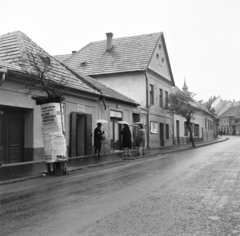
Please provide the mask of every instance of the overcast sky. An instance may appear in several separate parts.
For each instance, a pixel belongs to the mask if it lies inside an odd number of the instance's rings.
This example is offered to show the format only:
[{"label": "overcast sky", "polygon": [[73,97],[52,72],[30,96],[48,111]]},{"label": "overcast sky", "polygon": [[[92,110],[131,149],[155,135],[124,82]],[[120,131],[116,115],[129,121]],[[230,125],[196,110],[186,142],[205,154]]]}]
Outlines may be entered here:
[{"label": "overcast sky", "polygon": [[78,50],[90,42],[105,39],[105,32],[112,32],[115,38],[160,32],[164,33],[175,84],[182,89],[185,77],[188,89],[196,94],[195,99],[207,101],[212,96],[220,96],[227,100],[240,100],[240,0],[234,0],[110,0],[5,0],[1,0],[0,35],[19,30],[27,35],[47,52],[53,55],[70,53],[74,50]]}]

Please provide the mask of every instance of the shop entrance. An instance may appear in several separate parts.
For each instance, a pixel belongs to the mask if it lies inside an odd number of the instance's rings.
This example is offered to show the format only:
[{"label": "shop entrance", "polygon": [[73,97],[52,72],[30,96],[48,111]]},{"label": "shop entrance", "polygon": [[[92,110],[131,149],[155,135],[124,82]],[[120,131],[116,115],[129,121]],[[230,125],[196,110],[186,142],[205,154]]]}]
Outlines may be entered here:
[{"label": "shop entrance", "polygon": [[[135,143],[137,135],[138,131],[138,126],[133,126],[132,129],[132,137]],[[140,115],[138,114],[133,113],[132,116],[132,123],[139,122],[140,120]]]},{"label": "shop entrance", "polygon": [[19,108],[1,107],[0,108],[0,163],[5,164],[18,162],[22,162],[24,160],[23,156],[24,144],[24,110]]},{"label": "shop entrance", "polygon": [[111,148],[115,150],[121,150],[121,125],[117,123],[122,119],[116,118],[110,118],[110,134],[111,144]]},{"label": "shop entrance", "polygon": [[71,131],[70,138],[70,157],[73,157],[87,155],[91,155],[92,153],[92,136],[91,138],[92,132],[92,114],[88,114],[82,113],[72,112],[71,115],[71,122],[70,127]]},{"label": "shop entrance", "polygon": [[110,110],[110,130],[111,148],[114,150],[121,150],[121,125],[117,122],[122,120],[122,112],[118,111],[116,111]]}]

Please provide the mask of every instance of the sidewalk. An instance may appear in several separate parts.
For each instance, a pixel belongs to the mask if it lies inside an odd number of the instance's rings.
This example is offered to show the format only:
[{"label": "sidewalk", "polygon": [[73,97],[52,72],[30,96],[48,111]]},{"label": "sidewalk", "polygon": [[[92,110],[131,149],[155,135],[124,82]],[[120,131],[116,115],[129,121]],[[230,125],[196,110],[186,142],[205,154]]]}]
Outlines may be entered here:
[{"label": "sidewalk", "polygon": [[[68,162],[68,172],[85,168],[89,168],[89,167],[102,165],[114,163],[124,161],[129,161],[141,158],[145,158],[151,156],[159,154],[163,154],[177,152],[192,149],[192,143],[189,144],[175,145],[158,148],[153,148],[145,150],[146,156],[137,156],[137,151],[132,151],[130,156],[127,160],[123,160],[123,152],[119,152],[103,155],[100,157],[89,156],[69,158]],[[22,181],[27,179],[39,177],[43,176],[46,172],[46,165],[44,161],[39,161],[35,162],[24,162],[20,163],[8,164],[0,166],[0,185],[9,183]],[[219,137],[216,139],[211,141],[207,141],[195,143],[196,147],[197,148],[209,145],[228,140],[228,138],[224,137]]]}]

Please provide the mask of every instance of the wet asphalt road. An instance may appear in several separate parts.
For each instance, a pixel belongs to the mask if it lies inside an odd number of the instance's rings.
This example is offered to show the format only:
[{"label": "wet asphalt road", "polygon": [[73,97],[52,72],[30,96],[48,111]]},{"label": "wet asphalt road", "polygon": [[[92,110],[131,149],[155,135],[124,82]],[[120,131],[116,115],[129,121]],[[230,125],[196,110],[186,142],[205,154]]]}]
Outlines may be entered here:
[{"label": "wet asphalt road", "polygon": [[46,177],[0,186],[0,235],[34,236],[49,235],[65,236],[72,235],[107,235],[111,236],[118,235],[208,235],[240,235],[240,137],[231,137],[228,141],[188,151],[142,159],[137,161],[128,161],[113,165],[72,172],[69,176]]}]

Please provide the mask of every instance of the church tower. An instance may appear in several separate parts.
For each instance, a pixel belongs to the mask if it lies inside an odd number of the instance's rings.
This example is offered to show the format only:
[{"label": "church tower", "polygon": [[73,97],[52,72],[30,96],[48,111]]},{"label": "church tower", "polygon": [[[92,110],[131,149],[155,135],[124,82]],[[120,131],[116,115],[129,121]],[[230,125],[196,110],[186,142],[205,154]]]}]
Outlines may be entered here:
[{"label": "church tower", "polygon": [[188,92],[188,86],[187,88],[185,77],[184,80],[184,85],[182,89],[184,93],[185,91],[185,93]]}]

